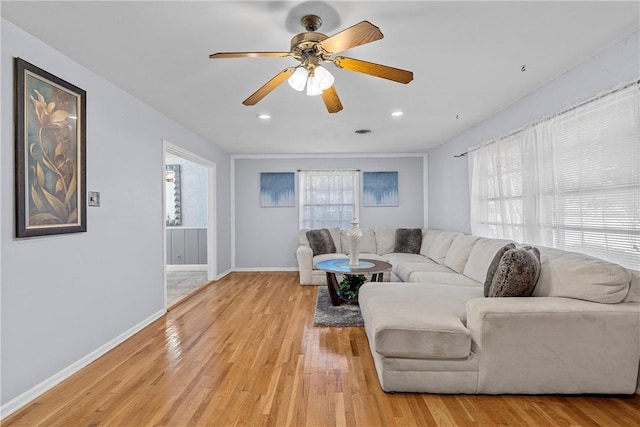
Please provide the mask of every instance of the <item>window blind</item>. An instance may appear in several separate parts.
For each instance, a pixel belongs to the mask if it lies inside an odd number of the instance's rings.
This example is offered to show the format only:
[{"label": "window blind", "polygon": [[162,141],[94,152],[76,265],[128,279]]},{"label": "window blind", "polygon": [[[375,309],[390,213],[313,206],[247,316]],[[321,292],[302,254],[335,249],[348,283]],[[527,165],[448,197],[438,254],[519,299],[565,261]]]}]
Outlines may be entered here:
[{"label": "window blind", "polygon": [[518,241],[582,252],[610,260],[631,268],[640,269],[640,115],[638,84],[633,84],[528,127],[488,145],[470,151],[471,205],[471,220],[472,232],[479,235],[508,238]]},{"label": "window blind", "polygon": [[539,220],[542,244],[580,251],[604,258],[610,259],[632,268],[640,269],[640,177],[639,108],[638,87],[634,85],[556,117],[553,121],[552,138],[539,141],[542,172],[539,177],[542,201]]}]

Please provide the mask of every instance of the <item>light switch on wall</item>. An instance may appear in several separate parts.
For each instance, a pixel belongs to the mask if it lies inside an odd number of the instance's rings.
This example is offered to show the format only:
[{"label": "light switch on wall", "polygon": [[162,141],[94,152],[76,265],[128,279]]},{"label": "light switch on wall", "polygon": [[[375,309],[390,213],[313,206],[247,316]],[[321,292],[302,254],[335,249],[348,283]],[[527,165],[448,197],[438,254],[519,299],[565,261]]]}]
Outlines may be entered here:
[{"label": "light switch on wall", "polygon": [[99,207],[100,205],[100,194],[99,192],[89,191],[88,194],[88,205],[90,206],[94,206]]}]

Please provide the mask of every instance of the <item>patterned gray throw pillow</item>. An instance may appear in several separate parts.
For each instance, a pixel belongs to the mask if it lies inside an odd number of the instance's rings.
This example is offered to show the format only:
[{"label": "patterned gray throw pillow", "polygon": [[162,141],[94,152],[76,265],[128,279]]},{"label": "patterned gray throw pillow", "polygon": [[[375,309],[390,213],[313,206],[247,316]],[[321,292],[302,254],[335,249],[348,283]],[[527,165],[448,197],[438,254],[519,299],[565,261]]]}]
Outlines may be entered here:
[{"label": "patterned gray throw pillow", "polygon": [[306,231],[306,235],[310,246],[313,252],[313,256],[324,254],[328,254],[336,252],[335,244],[329,230],[325,228],[326,229],[312,230]]},{"label": "patterned gray throw pillow", "polygon": [[405,253],[418,254],[420,251],[422,243],[422,230],[418,228],[413,229],[397,228],[395,234],[395,240],[394,253]]},{"label": "patterned gray throw pillow", "polygon": [[510,249],[505,252],[500,261],[489,290],[489,297],[526,297],[531,295],[539,277],[541,268],[540,261],[540,253],[538,249],[534,247],[527,246],[520,249]]},{"label": "patterned gray throw pillow", "polygon": [[516,247],[514,243],[509,243],[500,249],[495,255],[487,271],[487,275],[484,284],[484,296],[487,297],[489,296],[489,290],[498,267],[500,261],[505,252],[510,249],[515,249]]}]

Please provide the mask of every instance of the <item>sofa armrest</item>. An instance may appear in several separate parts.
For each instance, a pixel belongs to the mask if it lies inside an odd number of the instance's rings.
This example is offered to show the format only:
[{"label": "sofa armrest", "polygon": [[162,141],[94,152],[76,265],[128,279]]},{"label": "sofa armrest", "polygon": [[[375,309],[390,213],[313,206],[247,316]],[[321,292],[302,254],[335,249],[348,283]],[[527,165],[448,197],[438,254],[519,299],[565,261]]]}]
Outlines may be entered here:
[{"label": "sofa armrest", "polygon": [[313,253],[311,247],[304,245],[300,245],[296,251],[296,255],[298,262],[300,280],[300,284],[312,284]]},{"label": "sofa armrest", "polygon": [[635,392],[640,350],[640,303],[603,304],[567,298],[551,297],[531,297],[527,298],[482,298],[470,300],[467,304],[467,326],[472,336],[472,349],[479,359],[478,393],[617,393],[630,394]]}]

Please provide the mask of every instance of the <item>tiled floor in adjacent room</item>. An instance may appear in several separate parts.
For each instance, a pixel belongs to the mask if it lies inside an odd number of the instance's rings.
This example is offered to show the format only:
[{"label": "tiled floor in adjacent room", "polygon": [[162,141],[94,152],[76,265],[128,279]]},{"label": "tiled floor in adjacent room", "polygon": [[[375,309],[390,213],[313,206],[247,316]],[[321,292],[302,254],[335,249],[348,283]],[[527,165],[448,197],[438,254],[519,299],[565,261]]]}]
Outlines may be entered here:
[{"label": "tiled floor in adjacent room", "polygon": [[195,291],[209,282],[206,271],[167,271],[167,307],[171,307]]}]

